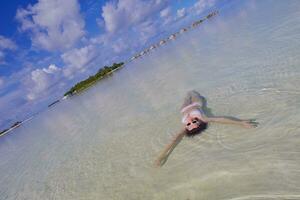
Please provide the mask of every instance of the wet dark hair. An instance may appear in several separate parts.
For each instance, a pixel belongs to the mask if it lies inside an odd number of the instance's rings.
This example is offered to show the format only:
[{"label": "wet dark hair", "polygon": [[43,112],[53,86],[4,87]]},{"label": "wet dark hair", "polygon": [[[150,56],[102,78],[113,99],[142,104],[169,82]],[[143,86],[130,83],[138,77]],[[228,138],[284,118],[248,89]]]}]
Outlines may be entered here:
[{"label": "wet dark hair", "polygon": [[191,130],[187,130],[186,128],[185,132],[186,130],[186,136],[191,137],[195,136],[195,135],[199,134],[205,130],[207,129],[208,125],[208,123],[201,121],[200,120],[200,125],[198,127]]}]

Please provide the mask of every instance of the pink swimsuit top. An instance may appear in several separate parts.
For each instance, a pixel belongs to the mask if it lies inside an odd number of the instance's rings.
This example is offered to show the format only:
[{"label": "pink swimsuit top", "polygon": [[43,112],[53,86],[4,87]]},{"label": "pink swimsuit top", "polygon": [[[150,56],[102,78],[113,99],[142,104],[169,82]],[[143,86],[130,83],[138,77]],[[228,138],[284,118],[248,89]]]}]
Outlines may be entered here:
[{"label": "pink swimsuit top", "polygon": [[[181,113],[186,113],[183,115],[182,122],[183,124],[187,124],[187,120],[188,116],[190,116],[194,118],[197,118],[202,119],[202,114],[201,110],[196,107],[195,106],[201,106],[201,104],[197,102],[196,102],[194,103],[193,103],[185,107],[181,110]],[[191,109],[190,111],[188,112],[186,112],[188,109]],[[194,107],[196,108],[194,108],[192,109],[190,108]]]}]

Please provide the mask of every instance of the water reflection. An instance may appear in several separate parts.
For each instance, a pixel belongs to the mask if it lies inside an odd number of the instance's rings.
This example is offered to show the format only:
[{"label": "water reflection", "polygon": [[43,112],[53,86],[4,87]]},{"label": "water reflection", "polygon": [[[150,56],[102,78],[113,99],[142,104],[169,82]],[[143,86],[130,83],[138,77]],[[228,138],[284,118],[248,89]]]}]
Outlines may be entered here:
[{"label": "water reflection", "polygon": [[[298,199],[300,192],[299,153],[299,107],[300,91],[296,87],[300,82],[299,36],[300,28],[299,21],[300,17],[298,1],[281,2],[265,1],[255,1],[251,7],[235,7],[222,10],[219,17],[196,30],[187,33],[175,41],[132,63],[80,96],[65,101],[21,127],[12,134],[1,137],[0,144],[0,199],[284,199]],[[175,149],[164,167],[157,169],[153,167],[153,163],[159,152],[181,126],[179,108],[186,92],[192,89],[199,91],[206,97],[215,115],[236,116],[240,118],[256,118],[262,125],[256,129],[243,129],[221,125],[213,125],[203,134],[192,139],[184,139]]]}]

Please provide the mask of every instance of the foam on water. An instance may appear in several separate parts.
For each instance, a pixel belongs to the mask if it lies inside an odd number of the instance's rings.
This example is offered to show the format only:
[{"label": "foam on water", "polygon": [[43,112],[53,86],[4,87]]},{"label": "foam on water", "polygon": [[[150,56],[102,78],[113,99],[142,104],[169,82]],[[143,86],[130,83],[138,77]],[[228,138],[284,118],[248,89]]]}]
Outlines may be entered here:
[{"label": "foam on water", "polygon": [[[62,102],[13,132],[0,138],[0,199],[181,199],[230,199],[234,200],[257,199],[300,199],[300,193],[300,143],[299,122],[300,91],[298,87],[300,83],[300,11],[299,1],[249,1],[242,6],[233,6],[220,11],[220,16],[204,23],[201,27],[189,32],[148,55],[129,64],[81,95]],[[255,129],[245,129],[238,127],[213,124],[200,136],[184,139],[175,149],[164,166],[158,169],[153,167],[153,163],[159,153],[181,126],[179,109],[186,92],[194,88],[206,97],[213,114],[257,119],[261,125]]]}]

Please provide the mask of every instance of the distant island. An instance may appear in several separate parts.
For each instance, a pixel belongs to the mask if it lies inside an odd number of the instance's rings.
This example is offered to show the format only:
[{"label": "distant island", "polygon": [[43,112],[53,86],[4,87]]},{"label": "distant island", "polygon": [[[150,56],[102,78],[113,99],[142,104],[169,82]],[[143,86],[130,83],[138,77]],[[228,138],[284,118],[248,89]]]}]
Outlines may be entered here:
[{"label": "distant island", "polygon": [[96,74],[92,76],[90,76],[86,79],[76,84],[68,91],[63,95],[66,96],[71,96],[89,87],[95,83],[95,82],[100,80],[102,79],[116,70],[123,66],[125,64],[122,62],[120,63],[115,63],[111,66],[105,66],[102,68],[100,68]]},{"label": "distant island", "polygon": [[54,105],[59,102],[61,101],[59,100],[57,100],[48,105],[48,107],[50,107]]},{"label": "distant island", "polygon": [[153,50],[165,44],[169,41],[174,40],[176,39],[178,35],[182,34],[192,29],[196,28],[206,20],[218,15],[219,11],[216,10],[208,14],[207,16],[203,18],[193,22],[190,26],[182,28],[178,31],[174,33],[173,33],[166,38],[165,39],[161,39],[158,43],[154,44],[153,44],[149,47],[143,50],[139,53],[136,53],[128,62],[134,61],[134,60],[144,56],[145,55],[149,53]]},{"label": "distant island", "polygon": [[22,122],[20,121],[15,122],[12,126],[11,124],[11,127],[9,129],[5,129],[0,132],[0,136],[3,135],[9,131],[20,126]]}]

